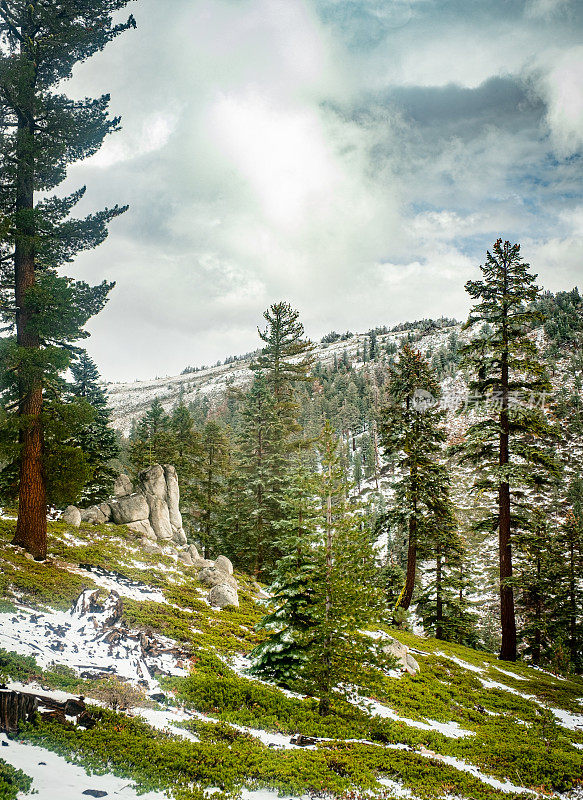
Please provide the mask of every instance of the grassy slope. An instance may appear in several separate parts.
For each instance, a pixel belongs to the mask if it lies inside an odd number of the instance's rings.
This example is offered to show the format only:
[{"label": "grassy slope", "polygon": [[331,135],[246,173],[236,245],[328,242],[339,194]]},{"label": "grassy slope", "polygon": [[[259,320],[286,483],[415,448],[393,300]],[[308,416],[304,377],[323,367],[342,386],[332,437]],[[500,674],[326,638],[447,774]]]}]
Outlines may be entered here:
[{"label": "grassy slope", "polygon": [[[212,610],[202,601],[195,573],[179,564],[170,556],[148,555],[139,550],[130,532],[122,528],[86,526],[74,531],[61,524],[50,524],[49,563],[37,565],[8,544],[14,523],[3,519],[0,524],[0,612],[10,612],[13,601],[40,607],[69,607],[91,580],[70,571],[76,564],[93,564],[160,588],[168,604],[124,599],[124,619],[133,627],[149,627],[193,647],[190,677],[162,679],[165,688],[175,703],[210,716],[205,720],[193,718],[185,724],[201,740],[195,743],[152,729],[140,720],[101,710],[102,722],[93,732],[44,724],[25,733],[28,738],[92,767],[135,779],[143,789],[172,787],[176,799],[200,797],[204,787],[214,786],[234,794],[243,785],[259,785],[300,794],[311,789],[337,796],[355,789],[372,791],[374,797],[393,797],[376,782],[382,776],[400,781],[418,797],[429,798],[452,794],[477,800],[512,797],[443,761],[444,757],[455,757],[480,768],[485,774],[545,793],[568,790],[580,781],[583,770],[583,752],[573,744],[583,744],[583,733],[560,727],[550,707],[581,714],[582,681],[559,679],[521,664],[504,665],[488,654],[398,631],[390,632],[415,650],[422,671],[416,677],[386,678],[376,700],[410,721],[454,722],[474,735],[456,739],[434,730],[421,730],[338,701],[330,718],[319,718],[314,700],[290,697],[271,686],[241,677],[227,665],[231,656],[248,652],[259,640],[254,628],[263,611],[241,575],[240,609]],[[0,656],[0,675],[91,695],[91,684],[78,681],[69,670],[40,670],[31,658]],[[252,730],[313,735],[328,739],[313,750],[283,750],[267,748]],[[500,684],[486,687],[482,681]]]}]

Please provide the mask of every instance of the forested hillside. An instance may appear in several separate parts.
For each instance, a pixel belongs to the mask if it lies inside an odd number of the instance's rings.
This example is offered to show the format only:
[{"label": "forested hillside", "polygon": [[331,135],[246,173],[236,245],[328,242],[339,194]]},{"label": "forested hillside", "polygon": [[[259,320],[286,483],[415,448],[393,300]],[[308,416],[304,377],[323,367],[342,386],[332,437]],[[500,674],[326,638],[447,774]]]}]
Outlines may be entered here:
[{"label": "forested hillside", "polygon": [[[154,462],[175,462],[181,477],[183,504],[191,535],[208,555],[228,551],[238,565],[269,581],[278,558],[277,529],[283,519],[277,485],[283,470],[290,481],[299,468],[318,469],[318,440],[327,419],[338,438],[338,459],[347,493],[360,504],[373,540],[381,544],[379,574],[395,621],[460,642],[496,651],[500,645],[497,544],[488,519],[494,494],[483,484],[473,489],[480,467],[462,456],[468,429],[488,417],[471,392],[472,371],[463,350],[476,334],[451,319],[419,321],[359,334],[330,332],[318,344],[298,346],[293,374],[283,377],[292,388],[286,400],[285,420],[273,418],[270,371],[277,369],[259,347],[255,357],[227,358],[224,363],[151,384],[108,385],[115,426],[132,428],[122,446],[124,467],[134,472]],[[517,409],[533,406],[552,426],[543,436],[539,424],[538,433],[555,460],[551,475],[524,489],[520,503],[530,520],[516,533],[514,586],[523,654],[556,669],[580,667],[581,561],[581,508],[583,490],[578,470],[583,449],[582,370],[583,305],[576,288],[568,292],[539,294],[527,309],[532,321],[529,338],[551,383],[539,392],[527,387],[515,399]],[[398,388],[397,370],[405,347],[421,356],[432,396],[438,397],[436,425],[443,436],[435,457],[445,470],[444,480],[450,499],[452,523],[436,551],[436,531],[420,535],[417,570],[408,603],[401,596],[407,570],[408,550],[407,512],[395,514],[395,500],[403,496],[402,467],[395,458],[390,433],[403,428],[405,419],[387,411]],[[287,324],[301,326],[296,312],[282,303],[278,308]],[[268,352],[275,325],[268,315],[264,353]],[[257,457],[257,436],[263,436],[264,455]],[[308,341],[298,326],[296,343]]]}]

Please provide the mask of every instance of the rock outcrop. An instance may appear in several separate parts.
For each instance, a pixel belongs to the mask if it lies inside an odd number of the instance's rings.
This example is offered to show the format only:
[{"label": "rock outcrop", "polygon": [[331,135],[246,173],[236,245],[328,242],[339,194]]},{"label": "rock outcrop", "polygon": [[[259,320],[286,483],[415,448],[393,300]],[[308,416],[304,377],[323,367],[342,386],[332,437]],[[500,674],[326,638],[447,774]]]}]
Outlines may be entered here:
[{"label": "rock outcrop", "polygon": [[418,663],[409,652],[409,648],[395,639],[390,637],[386,642],[382,648],[385,653],[393,656],[398,662],[397,667],[413,675],[420,671],[420,667]]},{"label": "rock outcrop", "polygon": [[182,518],[179,507],[180,497],[178,479],[175,468],[170,465],[154,465],[139,473],[135,487],[127,475],[121,474],[115,481],[114,496],[105,503],[81,510],[70,505],[62,515],[62,520],[78,528],[82,521],[94,524],[112,523],[125,526],[134,531],[140,537],[142,546],[146,552],[158,552],[161,546],[169,546],[179,549],[178,557],[184,566],[197,570],[198,581],[209,589],[208,601],[213,607],[222,608],[228,605],[239,606],[237,582],[233,575],[233,565],[226,556],[220,554],[214,562],[203,558],[194,545],[187,546],[187,540],[182,524]]},{"label": "rock outcrop", "polygon": [[188,543],[182,525],[182,519],[179,507],[179,486],[175,468],[170,465],[155,465],[139,473],[136,488],[132,484],[130,478],[124,474],[117,477],[114,487],[114,497],[107,502],[80,510],[70,505],[63,514],[63,520],[77,527],[81,521],[96,524],[111,522],[118,525],[126,525],[144,537],[144,544],[151,546],[157,544],[172,544],[183,547]]}]

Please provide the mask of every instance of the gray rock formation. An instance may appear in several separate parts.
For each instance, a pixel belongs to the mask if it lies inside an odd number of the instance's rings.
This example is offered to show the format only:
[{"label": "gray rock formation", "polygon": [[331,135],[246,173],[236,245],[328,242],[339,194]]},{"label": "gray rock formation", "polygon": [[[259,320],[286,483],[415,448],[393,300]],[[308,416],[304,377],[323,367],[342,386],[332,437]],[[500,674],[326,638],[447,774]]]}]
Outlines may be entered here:
[{"label": "gray rock formation", "polygon": [[[173,544],[180,547],[186,546],[187,540],[182,525],[182,519],[179,507],[180,500],[178,478],[175,468],[170,465],[155,465],[139,473],[135,492],[128,475],[120,474],[114,484],[114,496],[108,502],[79,511],[79,520],[93,524],[101,524],[111,521],[118,525],[126,525],[143,537],[143,543]],[[67,509],[67,519],[62,518],[75,526],[77,517],[73,505]],[[207,565],[197,552],[190,565],[200,568]]]},{"label": "gray rock formation", "polygon": [[179,509],[179,491],[178,480],[175,468],[170,465],[155,465],[141,472],[138,477],[140,488],[147,501],[149,509],[149,521],[158,541],[171,542],[183,546],[187,543],[186,536],[182,527],[182,519]]},{"label": "gray rock formation", "polygon": [[216,563],[215,565],[204,567],[199,573],[197,577],[198,581],[204,585],[210,588],[223,584],[229,585],[237,589],[237,582],[233,576],[216,567]]},{"label": "gray rock formation", "polygon": [[221,555],[215,560],[214,564],[215,568],[223,571],[230,575],[233,575],[233,567],[232,563],[228,558],[223,555]]},{"label": "gray rock formation", "polygon": [[387,654],[394,656],[398,663],[397,667],[413,675],[420,671],[420,667],[417,661],[409,654],[409,648],[391,637],[387,640],[382,649]]},{"label": "gray rock formation", "polygon": [[113,522],[119,525],[141,521],[149,519],[149,508],[146,498],[139,492],[134,494],[118,497],[110,501]]},{"label": "gray rock formation", "polygon": [[99,506],[92,506],[88,508],[81,510],[81,521],[86,522],[92,524],[104,524],[107,520],[106,516],[101,510]]},{"label": "gray rock formation", "polygon": [[71,525],[78,528],[82,522],[80,510],[75,506],[69,505],[64,511],[60,520]]},{"label": "gray rock formation", "polygon": [[211,588],[208,597],[210,605],[215,607],[222,608],[228,605],[239,606],[238,596],[236,588],[226,584],[219,584]]},{"label": "gray rock formation", "polygon": [[128,475],[124,474],[120,474],[116,479],[114,486],[114,497],[123,497],[129,495],[133,493],[133,489],[131,481]]}]

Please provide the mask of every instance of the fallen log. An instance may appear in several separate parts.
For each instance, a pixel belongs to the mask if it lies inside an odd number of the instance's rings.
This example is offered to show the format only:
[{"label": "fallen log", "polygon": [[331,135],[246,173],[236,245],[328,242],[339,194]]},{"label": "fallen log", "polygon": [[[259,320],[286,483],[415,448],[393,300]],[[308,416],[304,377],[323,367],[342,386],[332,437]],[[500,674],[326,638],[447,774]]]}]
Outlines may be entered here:
[{"label": "fallen log", "polygon": [[17,733],[21,723],[34,720],[38,707],[38,703],[35,695],[28,695],[20,692],[7,690],[0,690],[0,731],[7,733]]}]

